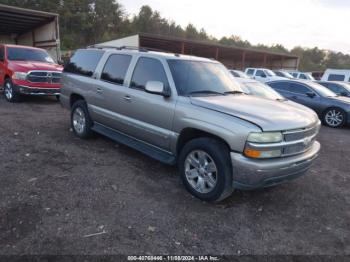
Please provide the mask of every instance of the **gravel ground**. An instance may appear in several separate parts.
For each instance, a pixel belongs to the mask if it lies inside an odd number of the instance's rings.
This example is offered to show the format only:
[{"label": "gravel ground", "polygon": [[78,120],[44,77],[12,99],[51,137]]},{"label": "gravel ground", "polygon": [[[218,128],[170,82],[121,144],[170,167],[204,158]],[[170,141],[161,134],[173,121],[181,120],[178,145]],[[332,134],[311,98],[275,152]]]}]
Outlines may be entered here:
[{"label": "gravel ground", "polygon": [[319,139],[322,144],[322,153],[309,174],[291,182],[271,189],[246,192],[236,191],[230,198],[219,204],[208,204],[191,197],[181,184],[176,168],[164,165],[122,145],[100,136],[87,141],[77,139],[69,129],[69,112],[63,109],[53,98],[28,98],[20,104],[10,104],[0,97],[0,158],[0,254],[182,254],[250,254],[339,255],[350,254],[350,166],[350,129],[333,129],[322,127]]}]

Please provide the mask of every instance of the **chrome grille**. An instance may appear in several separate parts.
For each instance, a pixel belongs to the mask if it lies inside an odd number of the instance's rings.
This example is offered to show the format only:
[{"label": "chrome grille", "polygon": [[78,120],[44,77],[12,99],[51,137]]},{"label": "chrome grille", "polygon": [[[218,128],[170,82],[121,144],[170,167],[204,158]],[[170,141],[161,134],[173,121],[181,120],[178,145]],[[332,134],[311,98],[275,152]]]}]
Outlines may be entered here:
[{"label": "chrome grille", "polygon": [[285,144],[282,149],[282,155],[284,156],[288,156],[297,154],[302,153],[310,149],[314,142],[318,133],[320,127],[320,123],[318,123],[318,124],[310,128],[308,128],[296,130],[287,131],[283,132],[283,135]]},{"label": "chrome grille", "polygon": [[60,83],[61,77],[61,72],[42,71],[32,71],[27,75],[27,79],[29,82],[36,83]]}]

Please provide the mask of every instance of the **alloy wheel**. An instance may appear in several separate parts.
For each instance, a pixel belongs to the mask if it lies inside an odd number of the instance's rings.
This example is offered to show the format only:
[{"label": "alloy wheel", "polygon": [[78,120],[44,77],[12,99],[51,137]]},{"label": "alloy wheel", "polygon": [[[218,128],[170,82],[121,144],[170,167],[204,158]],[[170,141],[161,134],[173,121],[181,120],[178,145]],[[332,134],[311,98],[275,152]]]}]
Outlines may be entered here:
[{"label": "alloy wheel", "polygon": [[8,82],[5,83],[4,91],[5,95],[7,99],[7,100],[11,100],[13,96],[13,90],[11,84]]},{"label": "alloy wheel", "polygon": [[332,127],[337,127],[341,125],[343,123],[344,117],[342,112],[336,109],[332,109],[327,112],[325,116],[325,120],[328,125]]},{"label": "alloy wheel", "polygon": [[200,150],[191,151],[187,156],[185,160],[185,172],[186,178],[188,182],[191,186],[194,189],[198,192],[203,194],[211,192],[216,186],[218,173],[216,164],[210,155],[204,151]]},{"label": "alloy wheel", "polygon": [[77,107],[74,112],[73,115],[73,120],[72,118],[73,126],[74,130],[79,134],[81,134],[84,132],[86,123],[86,120],[84,111],[79,107]]}]

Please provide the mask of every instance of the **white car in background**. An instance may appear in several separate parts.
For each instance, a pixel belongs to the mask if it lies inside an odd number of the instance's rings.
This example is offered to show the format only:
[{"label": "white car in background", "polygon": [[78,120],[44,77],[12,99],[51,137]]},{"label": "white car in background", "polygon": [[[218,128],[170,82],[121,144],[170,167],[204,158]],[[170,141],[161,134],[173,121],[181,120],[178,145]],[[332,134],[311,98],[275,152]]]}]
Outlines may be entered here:
[{"label": "white car in background", "polygon": [[250,79],[250,78],[247,74],[242,71],[238,70],[234,70],[230,69],[229,71],[234,77],[239,78],[243,78]]},{"label": "white car in background", "polygon": [[321,79],[321,81],[335,81],[350,82],[350,70],[342,69],[327,69],[323,75]]},{"label": "white car in background", "polygon": [[306,80],[315,81],[315,79],[310,73],[304,72],[295,71],[293,72],[289,72],[294,78],[299,79]]},{"label": "white car in background", "polygon": [[282,96],[276,91],[269,86],[261,82],[257,81],[253,79],[241,78],[236,78],[236,80],[240,85],[241,88],[244,92],[245,93],[249,95],[252,95],[268,99],[282,101],[286,99]]},{"label": "white car in background", "polygon": [[288,72],[283,70],[273,70],[274,73],[278,76],[287,78],[291,79],[295,78]]},{"label": "white car in background", "polygon": [[268,82],[272,81],[283,80],[288,79],[286,78],[277,76],[272,70],[264,68],[246,68],[245,73],[250,77],[261,82]]}]

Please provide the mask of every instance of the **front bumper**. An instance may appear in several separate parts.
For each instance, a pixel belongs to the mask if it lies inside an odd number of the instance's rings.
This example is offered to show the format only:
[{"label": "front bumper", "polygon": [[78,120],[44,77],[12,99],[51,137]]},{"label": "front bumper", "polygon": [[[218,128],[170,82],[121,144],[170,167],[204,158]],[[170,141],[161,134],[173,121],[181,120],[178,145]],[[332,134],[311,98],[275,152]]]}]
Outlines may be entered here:
[{"label": "front bumper", "polygon": [[16,85],[15,87],[16,91],[20,93],[20,94],[27,95],[47,96],[55,96],[60,95],[60,88],[48,88],[36,87],[32,87],[21,85]]},{"label": "front bumper", "polygon": [[233,185],[235,188],[248,190],[251,189],[268,187],[283,183],[305,174],[317,157],[321,147],[319,143],[316,140],[313,145],[309,150],[302,154],[294,156],[274,159],[254,159],[248,158],[239,153],[231,152],[231,159],[233,170]]}]

